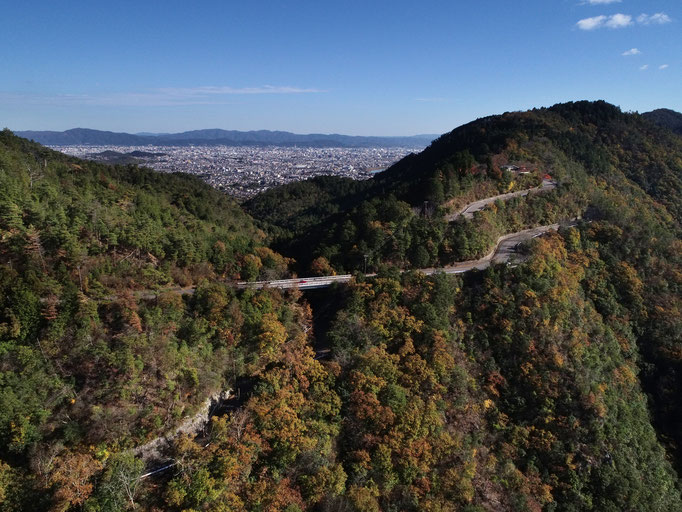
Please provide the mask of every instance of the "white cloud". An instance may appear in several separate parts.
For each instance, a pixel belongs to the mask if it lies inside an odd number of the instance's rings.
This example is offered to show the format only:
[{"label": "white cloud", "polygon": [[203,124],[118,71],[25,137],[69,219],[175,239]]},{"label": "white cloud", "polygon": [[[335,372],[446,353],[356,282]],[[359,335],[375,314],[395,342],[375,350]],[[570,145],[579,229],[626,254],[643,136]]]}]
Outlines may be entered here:
[{"label": "white cloud", "polygon": [[645,14],[640,14],[635,20],[632,15],[619,13],[611,15],[601,15],[583,19],[578,21],[576,25],[579,29],[589,31],[604,27],[615,29],[623,28],[634,25],[635,21],[641,25],[661,25],[673,22],[672,18],[663,12],[659,12],[651,15]]},{"label": "white cloud", "polygon": [[602,26],[607,18],[605,15],[599,15],[601,16],[592,17],[580,20],[577,23],[578,28],[582,30],[593,30],[598,28]]},{"label": "white cloud", "polygon": [[445,102],[449,100],[447,98],[439,97],[418,97],[420,98],[415,98],[415,101],[422,102]]},{"label": "white cloud", "polygon": [[664,64],[660,66],[659,65],[659,70],[663,70],[668,68],[669,66],[668,64]]},{"label": "white cloud", "polygon": [[609,28],[621,28],[626,27],[632,24],[632,16],[618,13],[620,14],[615,14],[609,17],[605,24]]},{"label": "white cloud", "polygon": [[635,48],[633,48],[631,49],[626,51],[621,54],[623,56],[630,56],[639,55],[642,53],[639,49]]},{"label": "white cloud", "polygon": [[623,0],[587,0],[586,4],[587,3],[591,5],[602,5],[615,3],[619,3]]},{"label": "white cloud", "polygon": [[648,69],[649,67],[649,65],[647,64],[643,65],[639,68],[642,71],[644,71]]},{"label": "white cloud", "polygon": [[582,30],[594,30],[603,27],[607,27],[612,29],[623,28],[633,24],[632,16],[619,13],[610,16],[602,15],[583,19],[577,22],[578,28]]},{"label": "white cloud", "polygon": [[644,25],[650,25],[655,24],[659,25],[666,24],[672,22],[672,19],[666,14],[662,12],[650,15],[642,14],[637,17],[637,22]]},{"label": "white cloud", "polygon": [[304,88],[289,86],[266,86],[236,88],[225,86],[205,86],[189,88],[162,88],[144,92],[129,92],[102,94],[67,94],[45,95],[5,93],[0,92],[0,104],[24,104],[70,106],[78,105],[101,106],[124,106],[147,107],[201,105],[222,105],[232,103],[227,99],[239,95],[277,95],[322,93],[327,91],[311,88]]}]

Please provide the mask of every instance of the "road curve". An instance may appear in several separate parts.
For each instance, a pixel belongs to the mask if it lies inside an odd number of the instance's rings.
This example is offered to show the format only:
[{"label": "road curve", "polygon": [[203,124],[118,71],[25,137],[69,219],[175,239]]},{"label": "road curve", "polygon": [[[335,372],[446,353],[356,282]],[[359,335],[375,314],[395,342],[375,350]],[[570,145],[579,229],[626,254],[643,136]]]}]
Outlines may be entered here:
[{"label": "road curve", "polygon": [[[462,262],[440,268],[418,269],[428,275],[438,272],[453,273],[462,273],[475,269],[485,269],[492,263],[501,263],[509,261],[515,252],[515,247],[521,242],[549,231],[558,229],[558,224],[547,226],[542,226],[502,236],[498,239],[493,251],[481,259]],[[308,277],[267,281],[243,282],[237,282],[236,287],[242,289],[260,289],[265,287],[283,289],[297,288],[303,290],[310,289],[325,288],[336,282],[349,282],[353,275],[346,275]],[[504,201],[534,193],[548,192],[556,188],[557,184],[555,180],[549,180],[545,179],[539,187],[495,196],[470,203],[457,213],[446,216],[448,223],[461,215],[468,218],[473,217],[474,212],[482,210],[486,206],[498,200]],[[162,292],[173,292],[182,295],[193,295],[196,287],[189,287],[174,287],[161,290],[140,290],[133,294],[139,299],[154,299]],[[117,296],[111,295],[103,299],[112,301],[117,300]],[[367,274],[369,278],[376,274]],[[40,301],[45,303],[47,298]]]},{"label": "road curve", "polygon": [[[457,263],[446,267],[419,269],[419,271],[427,275],[431,275],[442,272],[448,274],[455,274],[464,273],[475,269],[483,270],[494,264],[510,262],[517,254],[516,249],[519,244],[534,238],[559,229],[560,224],[552,224],[528,229],[499,237],[493,250],[481,259]],[[308,289],[325,288],[336,282],[346,283],[352,279],[353,275],[347,274],[346,275],[314,277],[254,282],[238,282],[237,287],[242,289],[251,288],[257,289],[268,288],[277,288],[281,289],[296,288],[303,290]],[[168,460],[160,467],[154,468],[139,477],[138,481],[166,471],[174,467],[178,463],[173,460]],[[171,290],[181,294],[194,294],[194,288],[189,287],[185,288],[175,288]],[[328,356],[328,350],[316,352],[315,359],[319,360]],[[567,226],[575,225],[575,221],[571,221]],[[367,274],[368,277],[373,277],[377,274]],[[160,441],[157,439],[149,445]]]},{"label": "road curve", "polygon": [[[430,275],[441,272],[452,274],[464,273],[475,269],[482,270],[493,264],[509,262],[516,254],[516,247],[523,242],[542,235],[550,231],[557,231],[561,224],[552,224],[528,229],[499,237],[493,250],[483,258],[453,264],[445,267],[418,269],[423,274]],[[308,277],[268,281],[246,282],[240,282],[236,284],[238,288],[247,289],[275,288],[282,289],[297,288],[301,290],[323,288],[337,282],[345,283],[351,280],[353,276],[349,274],[343,275],[315,277]],[[373,277],[377,274],[367,274],[368,277]]]},{"label": "road curve", "polygon": [[543,193],[548,192],[556,188],[557,184],[555,180],[548,179],[544,179],[539,187],[499,195],[483,199],[470,203],[457,212],[450,214],[445,217],[448,222],[451,222],[460,216],[467,218],[472,218],[475,212],[483,210],[487,206],[499,200],[502,201],[506,201],[516,197],[520,197],[528,195],[530,193]]},{"label": "road curve", "polygon": [[464,273],[475,269],[482,270],[487,268],[492,264],[507,263],[517,256],[517,246],[521,243],[543,235],[550,231],[557,231],[561,224],[553,224],[551,225],[541,226],[498,237],[495,248],[488,254],[481,259],[462,262],[440,268],[421,269],[419,270],[425,274],[429,275],[440,272],[451,274]]}]

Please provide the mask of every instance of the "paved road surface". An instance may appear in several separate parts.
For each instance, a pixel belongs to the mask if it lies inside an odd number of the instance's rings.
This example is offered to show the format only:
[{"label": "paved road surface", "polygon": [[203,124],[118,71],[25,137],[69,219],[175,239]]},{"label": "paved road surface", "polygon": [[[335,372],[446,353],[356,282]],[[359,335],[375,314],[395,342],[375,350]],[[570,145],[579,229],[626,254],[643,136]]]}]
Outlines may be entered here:
[{"label": "paved road surface", "polygon": [[[500,237],[493,251],[482,259],[458,263],[447,267],[435,269],[420,269],[428,275],[438,272],[453,273],[462,273],[475,269],[485,269],[492,263],[501,263],[509,261],[515,252],[515,247],[521,242],[549,231],[559,229],[557,224],[550,226],[543,226]],[[237,288],[253,288],[258,289],[266,287],[285,289],[291,288],[310,289],[325,288],[336,282],[348,282],[353,277],[349,274],[344,275],[316,277],[309,277],[268,281],[244,282],[237,282]],[[446,220],[451,221],[461,215],[468,218],[473,217],[474,212],[482,210],[486,206],[498,200],[506,201],[512,198],[524,196],[530,193],[540,193],[553,190],[557,185],[555,180],[543,180],[540,187],[499,195],[470,203],[458,212],[446,216]],[[184,295],[193,295],[195,287],[174,287],[163,290],[165,292],[174,292]],[[135,293],[138,298],[147,299],[154,299],[161,291],[142,290]],[[116,296],[112,296],[105,299],[116,300]],[[376,274],[367,274],[368,277],[372,277]]]},{"label": "paved road surface", "polygon": [[[489,267],[492,263],[503,263],[510,262],[516,255],[516,247],[521,243],[551,231],[557,231],[560,224],[553,224],[529,229],[503,236],[498,239],[495,248],[487,255],[480,259],[457,263],[446,267],[436,268],[418,269],[423,273],[429,275],[440,272],[451,274],[463,273],[475,269],[482,270]],[[296,288],[303,290],[308,289],[325,288],[336,282],[349,282],[352,278],[351,274],[334,276],[310,277],[269,281],[247,282],[238,282],[236,287],[261,289],[266,287],[283,289]],[[367,274],[369,278],[377,274]]]},{"label": "paved road surface", "polygon": [[538,187],[499,195],[483,199],[470,203],[457,212],[446,216],[446,221],[451,222],[461,215],[467,218],[472,218],[475,212],[483,210],[487,206],[498,200],[506,201],[515,197],[520,197],[528,195],[530,193],[542,193],[550,191],[556,188],[557,184],[555,180],[543,180],[542,184]]}]

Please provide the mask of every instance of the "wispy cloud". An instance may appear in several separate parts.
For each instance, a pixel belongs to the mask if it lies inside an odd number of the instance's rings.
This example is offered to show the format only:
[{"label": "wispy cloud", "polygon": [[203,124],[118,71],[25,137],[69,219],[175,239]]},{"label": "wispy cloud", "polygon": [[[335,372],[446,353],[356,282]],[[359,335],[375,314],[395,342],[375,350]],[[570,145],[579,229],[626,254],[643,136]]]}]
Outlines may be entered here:
[{"label": "wispy cloud", "polygon": [[159,92],[167,94],[171,96],[183,96],[187,97],[202,96],[229,95],[275,94],[296,94],[315,93],[326,92],[321,90],[312,88],[305,88],[286,86],[278,86],[264,85],[266,86],[253,87],[235,88],[227,86],[205,86],[190,88],[165,88],[159,89]]},{"label": "wispy cloud", "polygon": [[649,65],[647,64],[640,66],[639,70],[643,71],[647,70],[649,67]]},{"label": "wispy cloud", "polygon": [[659,65],[659,70],[663,70],[668,68],[669,66],[668,64],[664,64],[660,66]]},{"label": "wispy cloud", "polygon": [[415,98],[415,101],[422,102],[443,102],[450,101],[446,98],[442,97],[418,97],[420,98]]},{"label": "wispy cloud", "polygon": [[204,86],[189,88],[161,88],[143,92],[129,92],[102,94],[59,94],[49,95],[10,93],[0,93],[0,104],[22,104],[64,106],[124,106],[145,107],[181,106],[198,105],[223,105],[233,103],[236,96],[243,95],[281,95],[322,93],[327,91],[313,88],[304,88],[289,86],[281,86],[263,85],[265,86],[237,88],[226,86]]},{"label": "wispy cloud", "polygon": [[662,12],[650,15],[642,14],[637,17],[637,22],[644,25],[661,25],[671,23],[672,19],[666,14]]},{"label": "wispy cloud", "polygon": [[615,3],[619,3],[623,0],[587,0],[585,3],[592,5],[603,5]]},{"label": "wispy cloud", "polygon": [[633,48],[631,49],[626,51],[621,54],[623,56],[630,56],[639,55],[642,53],[639,49],[635,48]]},{"label": "wispy cloud", "polygon": [[673,21],[667,14],[661,12],[650,15],[646,14],[642,14],[633,19],[633,15],[619,13],[611,15],[600,15],[579,20],[576,25],[579,29],[587,31],[603,28],[619,29],[631,26],[636,23],[642,25],[661,25],[669,23]]},{"label": "wispy cloud", "polygon": [[619,13],[609,16],[603,15],[582,19],[577,22],[577,26],[579,29],[589,31],[604,27],[615,29],[627,27],[633,24],[632,16]]}]

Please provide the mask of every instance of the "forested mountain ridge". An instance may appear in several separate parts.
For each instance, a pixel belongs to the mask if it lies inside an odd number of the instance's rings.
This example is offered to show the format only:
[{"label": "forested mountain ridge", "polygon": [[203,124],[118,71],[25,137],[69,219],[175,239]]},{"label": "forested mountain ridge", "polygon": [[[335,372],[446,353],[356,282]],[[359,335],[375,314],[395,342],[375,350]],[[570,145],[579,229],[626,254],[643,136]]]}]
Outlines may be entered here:
[{"label": "forested mountain ridge", "polygon": [[[17,137],[5,129],[0,140],[3,187],[1,208],[4,233],[4,263],[17,261],[23,257],[22,249],[35,249],[44,270],[52,271],[65,261],[67,269],[80,259],[80,267],[97,265],[91,261],[101,254],[115,257],[120,254],[140,267],[148,266],[158,270],[145,275],[143,271],[121,283],[99,280],[100,273],[94,273],[91,286],[104,289],[126,286],[138,279],[137,286],[150,286],[173,282],[190,282],[194,273],[205,272],[207,276],[215,274],[249,279],[249,272],[257,274],[261,263],[249,264],[249,256],[259,247],[263,247],[263,235],[235,202],[196,178],[180,174],[162,174],[135,166],[108,166],[72,158]],[[30,243],[22,245],[22,237],[30,239]],[[89,267],[80,274],[88,278]]]},{"label": "forested mountain ridge", "polygon": [[[438,138],[420,154],[408,156],[371,180],[352,184],[328,178],[293,184],[267,191],[246,203],[247,211],[263,222],[264,229],[270,233],[275,248],[297,260],[301,269],[306,269],[321,256],[340,272],[361,269],[366,254],[373,269],[383,262],[416,269],[484,255],[494,238],[509,228],[541,224],[576,215],[585,202],[580,196],[578,182],[588,175],[616,176],[633,182],[667,208],[678,221],[682,220],[682,140],[636,114],[623,113],[615,106],[602,102],[577,102],[524,112],[515,112],[479,119]],[[529,197],[521,210],[514,208],[520,217],[512,220],[506,213],[449,225],[442,220],[445,214],[467,201],[536,185],[546,172],[564,184],[552,197]],[[533,171],[528,175],[513,176],[502,168],[509,164],[517,164]],[[575,194],[569,198],[566,193],[573,187]]]},{"label": "forested mountain ridge", "polygon": [[[591,220],[532,243],[526,264],[515,267],[500,266],[462,277],[430,276],[384,267],[375,279],[358,278],[313,307],[336,310],[330,324],[317,333],[330,346],[330,361],[323,364],[329,380],[321,381],[309,354],[302,356],[294,368],[289,351],[280,364],[267,369],[252,399],[235,415],[216,421],[211,445],[202,451],[191,443],[177,443],[175,457],[185,467],[168,482],[166,504],[172,510],[206,507],[217,510],[224,503],[237,510],[317,510],[378,511],[464,510],[468,511],[531,510],[681,510],[679,476],[669,462],[680,466],[678,389],[682,293],[679,223],[647,194],[621,175],[590,176],[576,166],[566,176],[577,184],[563,192],[564,201],[579,200],[591,209]],[[244,465],[255,481],[232,469]],[[504,207],[508,214],[523,205]]]},{"label": "forested mountain ridge", "polygon": [[[522,422],[533,417],[526,392],[548,406],[554,422],[558,395],[536,391],[542,382],[563,382],[592,371],[576,360],[579,341],[566,353],[551,341],[544,349],[547,359],[532,379],[526,371],[538,365],[521,354],[536,354],[537,345],[556,338],[548,333],[531,335],[523,319],[540,313],[549,324],[562,317],[553,330],[581,337],[589,347],[604,349],[616,338],[619,344],[596,358],[609,365],[622,356],[628,362],[594,387],[614,390],[632,370],[634,388],[625,393],[634,408],[626,413],[618,399],[600,410],[594,439],[612,439],[610,447],[574,467],[577,453],[569,448],[568,473],[542,480],[570,477],[552,491],[552,502],[485,503],[485,490],[472,484],[470,500],[483,510],[509,509],[612,510],[679,509],[679,476],[665,467],[670,459],[679,471],[682,466],[682,411],[675,396],[682,386],[682,319],[681,266],[682,144],[678,136],[638,115],[625,113],[604,102],[580,102],[477,120],[437,139],[425,152],[406,158],[371,182],[357,186],[355,197],[345,191],[334,197],[334,183],[297,184],[294,195],[287,186],[254,198],[247,208],[256,215],[284,197],[277,211],[290,211],[302,204],[306,220],[321,219],[304,225],[306,232],[297,231],[297,216],[264,219],[276,225],[271,233],[286,255],[310,254],[314,269],[325,268],[324,259],[341,270],[361,269],[363,254],[368,254],[371,269],[382,268],[382,264],[421,267],[484,251],[495,233],[513,231],[528,223],[543,224],[558,219],[584,215],[588,221],[575,229],[565,230],[551,244],[536,243],[529,263],[522,271],[493,269],[483,274],[482,281],[453,286],[472,301],[456,305],[455,316],[464,315],[457,328],[445,328],[445,332],[468,332],[472,343],[464,352],[475,361],[486,361],[488,350],[498,354],[488,361],[488,382],[518,382],[506,391],[505,422],[513,409]],[[433,296],[421,297],[408,287],[407,296],[387,304],[382,286],[371,282],[340,311],[335,329],[325,335],[332,340],[334,357],[352,367],[355,357],[362,359],[369,347],[377,347],[400,359],[403,349],[391,346],[401,329],[390,331],[400,306],[428,310],[429,326],[447,314],[432,312]],[[500,170],[502,164],[516,164],[551,174],[560,186],[550,194],[497,204],[469,220],[444,223],[443,215],[464,198],[479,197],[506,190],[515,179]],[[640,484],[628,479],[642,471],[663,471],[655,479],[671,492],[667,506],[629,494]],[[593,403],[599,393],[583,391],[566,401],[570,418],[582,417],[575,405]],[[572,320],[549,305],[564,307],[573,302],[594,310],[600,321],[585,310]],[[596,483],[602,477],[588,468],[597,460],[615,469],[616,481]],[[378,488],[377,510],[382,510],[397,497]],[[561,376],[549,367],[564,368],[568,359],[577,364],[571,377]],[[641,463],[648,457],[659,469],[629,466],[622,457]],[[366,450],[372,460],[387,448],[375,444]],[[312,195],[319,188],[328,202],[318,207]],[[577,482],[590,480],[597,488],[578,490]],[[539,428],[514,422],[513,431]],[[656,437],[668,448],[667,457],[657,447]],[[626,455],[629,446],[637,446],[638,455]],[[536,452],[529,470],[543,458]],[[526,458],[530,443],[518,453]],[[571,282],[578,286],[568,293],[566,286]],[[365,301],[366,310],[358,309],[358,301]],[[597,445],[575,439],[577,445]],[[538,290],[550,293],[540,300]],[[419,354],[425,359],[428,343]]]},{"label": "forested mountain ridge", "polygon": [[682,135],[682,114],[670,109],[657,109],[643,114],[642,115],[643,117],[658,125],[669,129],[679,135]]},{"label": "forested mountain ridge", "polygon": [[[166,432],[214,392],[229,389],[246,364],[254,365],[254,351],[243,352],[243,343],[254,343],[261,320],[239,313],[243,306],[227,286],[214,283],[223,280],[266,278],[287,275],[287,261],[263,245],[263,235],[235,202],[192,176],[165,175],[132,166],[107,166],[72,158],[17,137],[7,130],[0,133],[0,460],[17,464],[13,470],[0,461],[0,502],[10,494],[18,509],[29,510],[23,500],[36,493],[48,499],[63,477],[77,467],[95,473],[105,468],[109,452],[119,453],[121,464],[139,465],[123,451]],[[209,313],[219,296],[238,320],[218,330]],[[163,290],[196,285],[194,296],[185,301],[176,293]],[[23,483],[11,492],[2,487],[9,474],[13,483]],[[138,291],[147,296],[157,290],[155,300],[141,300]],[[53,499],[66,505],[66,496],[58,493]],[[31,510],[42,509],[38,499]]]},{"label": "forested mountain ridge", "polygon": [[[293,241],[297,230],[310,231],[306,248],[320,273],[343,268],[366,249],[376,277],[357,276],[348,284],[317,292],[236,290],[229,279],[285,274],[288,261],[261,245],[261,233],[229,202],[187,177],[156,175],[131,167],[113,168],[62,157],[4,133],[0,179],[11,186],[2,198],[2,303],[0,327],[0,511],[61,510],[417,512],[682,510],[680,491],[682,409],[677,399],[682,383],[682,243],[676,186],[680,153],[673,134],[605,103],[580,103],[480,120],[441,138],[424,154],[411,156],[376,181],[356,183],[324,178],[268,192],[268,201],[284,196],[278,239]],[[130,449],[164,431],[211,392],[238,380],[245,394],[225,413],[214,417],[206,437],[176,436],[167,455],[173,466],[149,479]],[[538,238],[524,248],[525,264],[499,265],[460,276],[430,275],[400,269],[480,253],[497,234],[580,216],[578,225]],[[536,186],[544,171],[560,181],[555,190],[499,202],[469,219],[445,220],[445,214],[473,199]],[[46,219],[51,218],[86,251],[85,257],[65,259]],[[136,247],[149,237],[127,234],[148,225],[169,227],[184,249],[177,254],[158,233],[150,246]],[[198,218],[198,205],[178,203],[177,189],[192,190],[210,210]],[[192,296],[165,291],[168,284],[199,284]],[[105,212],[118,238],[93,228]],[[126,292],[158,286],[157,298],[141,299]],[[133,195],[130,203],[104,199],[122,189]],[[503,173],[505,163],[525,166],[529,175]],[[272,228],[278,217],[273,213],[263,227]],[[93,197],[103,210],[92,217]],[[266,213],[267,201],[249,205]],[[24,264],[15,255],[31,255]]]}]

